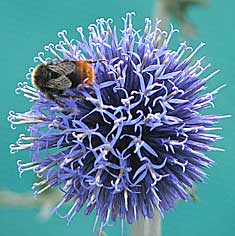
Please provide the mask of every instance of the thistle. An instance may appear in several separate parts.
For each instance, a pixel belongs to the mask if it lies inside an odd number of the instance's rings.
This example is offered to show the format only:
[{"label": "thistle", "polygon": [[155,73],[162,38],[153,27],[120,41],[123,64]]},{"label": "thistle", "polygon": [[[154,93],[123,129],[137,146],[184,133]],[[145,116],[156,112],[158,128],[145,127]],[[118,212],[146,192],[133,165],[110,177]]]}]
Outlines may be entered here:
[{"label": "thistle", "polygon": [[[202,115],[200,111],[213,105],[214,97],[221,87],[213,91],[202,94],[208,80],[219,72],[216,71],[207,76],[202,75],[211,65],[202,66],[203,57],[197,60],[193,59],[195,55],[205,44],[201,42],[195,50],[187,46],[185,42],[180,44],[177,50],[169,50],[169,43],[175,30],[172,26],[169,33],[160,30],[158,19],[153,26],[150,19],[146,19],[143,32],[132,28],[132,13],[128,13],[124,19],[124,26],[119,40],[116,27],[111,27],[112,20],[100,19],[89,26],[89,39],[84,36],[82,28],[77,28],[80,40],[69,40],[66,31],[59,32],[58,36],[63,40],[56,45],[50,44],[44,48],[53,56],[50,60],[95,60],[104,59],[108,62],[94,64],[95,81],[91,87],[81,83],[76,89],[68,89],[58,103],[49,99],[26,82],[19,83],[16,92],[23,92],[25,97],[32,101],[32,106],[28,112],[22,113],[10,112],[9,118],[12,128],[17,124],[27,124],[27,134],[20,135],[16,145],[11,144],[11,154],[28,148],[32,161],[24,164],[19,159],[18,164],[20,174],[32,169],[42,180],[33,184],[35,198],[48,189],[59,187],[64,194],[54,211],[58,213],[62,205],[67,202],[73,202],[72,207],[64,217],[70,222],[81,208],[85,208],[85,215],[89,215],[95,208],[96,216],[96,223],[100,220],[100,230],[111,221],[120,218],[123,227],[124,220],[131,224],[141,216],[153,218],[155,208],[161,213],[174,207],[178,199],[189,200],[190,196],[188,189],[192,187],[194,182],[204,182],[204,169],[212,165],[213,161],[203,153],[209,151],[222,150],[211,146],[220,136],[208,132],[219,128],[212,126],[225,116],[215,115]],[[41,51],[34,60],[43,63],[47,62]],[[26,77],[31,78],[32,68]]]}]

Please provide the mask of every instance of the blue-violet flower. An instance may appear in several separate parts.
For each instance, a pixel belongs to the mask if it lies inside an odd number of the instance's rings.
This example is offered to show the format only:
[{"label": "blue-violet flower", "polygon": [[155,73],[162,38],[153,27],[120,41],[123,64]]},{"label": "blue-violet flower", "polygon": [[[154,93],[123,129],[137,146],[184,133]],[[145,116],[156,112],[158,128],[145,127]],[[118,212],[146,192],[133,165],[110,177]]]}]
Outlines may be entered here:
[{"label": "blue-violet flower", "polygon": [[[203,57],[194,61],[193,57],[205,43],[200,43],[196,49],[187,46],[185,42],[180,44],[177,50],[170,50],[169,43],[175,30],[172,26],[169,33],[161,30],[157,19],[154,26],[150,19],[146,18],[143,32],[133,28],[132,21],[133,13],[128,13],[124,19],[124,28],[119,39],[116,27],[111,27],[112,20],[99,19],[89,26],[89,39],[86,38],[81,27],[77,28],[80,40],[69,40],[66,31],[59,32],[58,36],[62,39],[57,45],[49,44],[44,49],[52,55],[54,61],[71,60],[93,60],[106,59],[107,61],[94,63],[95,81],[91,87],[84,83],[73,89],[66,90],[59,104],[49,99],[26,82],[19,83],[16,92],[22,92],[33,104],[29,111],[24,113],[10,112],[9,119],[14,129],[16,124],[27,124],[27,134],[20,135],[16,145],[10,145],[12,153],[29,148],[32,161],[24,164],[19,159],[18,163],[20,174],[28,170],[33,170],[42,180],[33,184],[36,196],[48,189],[58,187],[65,193],[55,209],[56,213],[64,203],[70,201],[74,203],[65,217],[70,221],[82,207],[85,207],[85,215],[89,215],[95,208],[97,219],[101,221],[101,229],[109,220],[114,221],[119,217],[122,223],[126,219],[129,224],[141,217],[153,218],[155,208],[160,212],[174,208],[177,199],[187,200],[191,197],[187,189],[192,187],[194,182],[203,182],[206,175],[203,170],[214,162],[203,153],[207,151],[221,150],[211,146],[220,136],[207,132],[218,128],[212,126],[224,116],[216,115],[202,115],[200,111],[213,105],[214,96],[222,86],[212,92],[202,93],[208,80],[219,71],[216,71],[206,76],[202,75],[211,65],[202,66]],[[48,59],[44,59],[44,53],[40,52],[34,60],[45,64]],[[32,67],[26,77],[31,77]]]}]

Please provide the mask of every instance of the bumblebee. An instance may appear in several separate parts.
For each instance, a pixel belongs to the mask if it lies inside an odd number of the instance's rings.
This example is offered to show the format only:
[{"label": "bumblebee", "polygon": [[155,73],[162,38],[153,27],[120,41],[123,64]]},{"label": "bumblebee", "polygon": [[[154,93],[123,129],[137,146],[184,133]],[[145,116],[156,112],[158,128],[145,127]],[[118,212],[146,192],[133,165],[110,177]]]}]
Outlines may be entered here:
[{"label": "bumblebee", "polygon": [[56,64],[49,62],[46,64],[41,64],[37,66],[34,70],[32,74],[32,83],[34,87],[42,92],[48,98],[55,101],[55,95],[62,96],[64,91],[67,89],[76,88],[79,84],[84,83],[88,85],[92,85],[95,79],[94,70],[91,64],[94,63],[106,61],[107,60],[100,60],[92,61],[80,60],[78,61],[63,61]]}]

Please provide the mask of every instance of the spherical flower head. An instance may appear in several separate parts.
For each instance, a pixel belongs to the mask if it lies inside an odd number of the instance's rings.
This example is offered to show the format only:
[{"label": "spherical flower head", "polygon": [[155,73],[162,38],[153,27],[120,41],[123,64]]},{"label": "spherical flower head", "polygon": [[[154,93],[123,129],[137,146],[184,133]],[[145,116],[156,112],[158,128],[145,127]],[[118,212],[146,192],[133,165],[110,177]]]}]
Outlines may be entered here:
[{"label": "spherical flower head", "polygon": [[[82,82],[77,88],[65,90],[63,96],[57,97],[57,101],[51,100],[27,83],[19,83],[17,93],[21,91],[33,104],[30,110],[22,114],[11,112],[9,118],[14,129],[16,124],[27,124],[27,134],[20,135],[17,145],[11,145],[11,153],[28,148],[33,162],[23,164],[18,160],[20,174],[27,170],[33,170],[42,180],[33,184],[36,189],[35,196],[51,188],[59,187],[65,194],[54,211],[58,213],[60,207],[66,202],[73,202],[72,207],[65,216],[69,222],[83,206],[87,216],[95,209],[97,218],[101,220],[101,228],[109,222],[120,218],[122,223],[126,218],[129,224],[141,217],[153,218],[155,208],[161,212],[174,208],[177,199],[190,200],[188,188],[192,188],[194,182],[202,182],[206,175],[203,170],[214,162],[203,153],[219,149],[210,146],[220,137],[207,132],[218,128],[212,126],[223,116],[217,115],[202,115],[200,111],[213,105],[214,96],[219,89],[202,94],[208,80],[218,72],[218,70],[207,76],[202,75],[211,65],[202,66],[203,57],[194,61],[194,56],[204,44],[202,43],[194,50],[182,42],[176,51],[169,48],[169,43],[173,34],[176,30],[172,27],[169,33],[160,30],[158,19],[154,25],[150,19],[146,19],[143,31],[135,30],[132,25],[132,13],[128,13],[124,19],[124,28],[119,39],[115,25],[111,27],[111,20],[98,19],[96,23],[89,26],[89,39],[84,36],[82,28],[77,28],[80,40],[68,40],[66,30],[57,34],[62,40],[56,45],[50,44],[44,49],[53,55],[55,63],[63,61],[92,60],[97,62],[93,64],[95,77],[95,82],[90,86]],[[42,52],[34,59],[46,64],[49,59],[44,59]],[[31,77],[31,68],[27,77]]]}]

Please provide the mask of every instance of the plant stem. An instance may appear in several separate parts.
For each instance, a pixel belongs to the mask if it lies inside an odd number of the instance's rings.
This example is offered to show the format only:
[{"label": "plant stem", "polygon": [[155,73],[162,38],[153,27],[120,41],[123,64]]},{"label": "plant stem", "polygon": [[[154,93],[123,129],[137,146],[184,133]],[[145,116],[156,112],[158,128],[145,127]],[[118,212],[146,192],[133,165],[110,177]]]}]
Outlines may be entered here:
[{"label": "plant stem", "polygon": [[135,236],[161,236],[161,217],[158,211],[156,210],[155,209],[155,214],[153,218],[154,219],[144,219],[143,216],[140,220],[133,224],[132,231],[132,235]]}]

